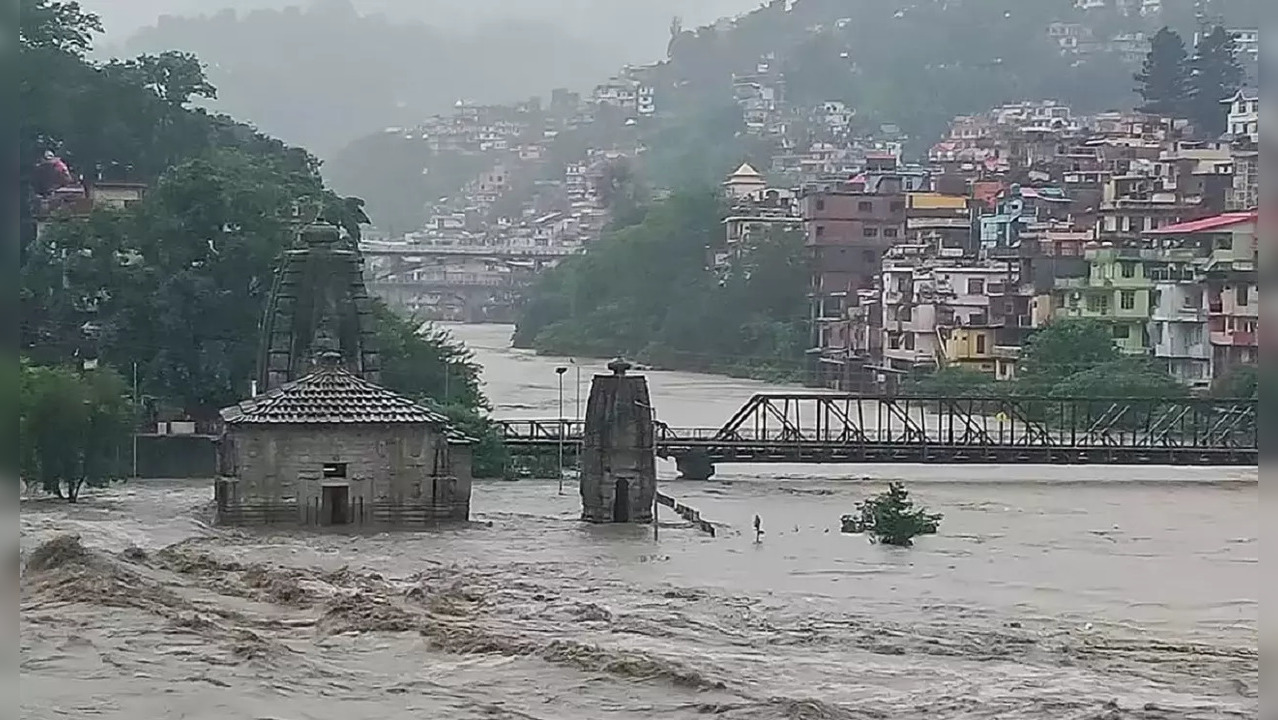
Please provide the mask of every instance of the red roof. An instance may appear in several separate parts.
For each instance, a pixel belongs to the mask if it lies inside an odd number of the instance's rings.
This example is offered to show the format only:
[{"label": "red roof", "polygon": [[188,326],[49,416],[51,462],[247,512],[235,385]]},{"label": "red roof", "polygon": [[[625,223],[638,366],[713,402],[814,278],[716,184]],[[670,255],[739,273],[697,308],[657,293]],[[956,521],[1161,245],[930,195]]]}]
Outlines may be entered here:
[{"label": "red roof", "polygon": [[1258,210],[1251,211],[1226,213],[1196,220],[1173,224],[1150,231],[1146,234],[1155,235],[1187,234],[1223,231],[1233,226],[1246,223],[1254,223],[1258,221]]}]

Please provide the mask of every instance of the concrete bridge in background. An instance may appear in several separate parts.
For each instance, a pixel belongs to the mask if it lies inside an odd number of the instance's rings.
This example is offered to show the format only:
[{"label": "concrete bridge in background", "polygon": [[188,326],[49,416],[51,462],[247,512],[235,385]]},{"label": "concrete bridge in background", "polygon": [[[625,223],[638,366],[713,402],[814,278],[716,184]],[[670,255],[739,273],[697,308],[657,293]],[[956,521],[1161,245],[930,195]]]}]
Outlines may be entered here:
[{"label": "concrete bridge in background", "polygon": [[428,319],[464,320],[473,322],[492,321],[513,321],[526,291],[542,271],[552,266],[564,257],[578,252],[580,248],[560,246],[408,244],[365,241],[359,244],[364,261],[364,276],[369,292],[391,305]]},{"label": "concrete bridge in background", "polygon": [[[707,479],[713,476],[715,463],[976,464],[1058,464],[1258,466],[1257,402],[1250,400],[1055,398],[958,398],[884,397],[839,393],[757,393],[720,428],[673,428],[658,422],[653,444],[657,456],[676,459],[682,478]],[[562,443],[565,453],[576,454],[582,442],[584,424],[574,419],[499,420],[498,427],[508,447],[517,455],[556,452]]]},{"label": "concrete bridge in background", "polygon": [[556,260],[581,252],[581,246],[533,246],[517,244],[465,245],[441,244],[422,244],[368,241],[359,243],[360,253],[366,258],[395,258],[399,259],[418,258],[491,258],[504,261],[513,260]]}]

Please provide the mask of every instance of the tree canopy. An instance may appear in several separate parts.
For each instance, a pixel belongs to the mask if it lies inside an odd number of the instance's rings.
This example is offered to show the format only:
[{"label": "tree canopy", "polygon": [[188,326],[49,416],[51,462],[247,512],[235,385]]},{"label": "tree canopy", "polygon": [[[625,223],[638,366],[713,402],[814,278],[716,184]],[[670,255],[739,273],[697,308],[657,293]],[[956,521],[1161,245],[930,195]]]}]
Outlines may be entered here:
[{"label": "tree canopy", "polygon": [[517,323],[514,344],[560,354],[624,355],[648,362],[688,368],[755,374],[791,372],[799,366],[806,343],[807,273],[803,258],[803,236],[797,232],[776,232],[742,249],[733,261],[717,272],[707,266],[710,251],[721,247],[726,204],[715,191],[705,190],[676,193],[647,207],[640,223],[610,231],[585,254],[567,260],[541,277]]},{"label": "tree canopy", "polygon": [[1201,35],[1191,53],[1180,35],[1168,27],[1163,28],[1151,39],[1151,47],[1136,78],[1138,84],[1137,91],[1145,101],[1142,110],[1158,114],[1189,119],[1200,136],[1214,140],[1226,131],[1226,112],[1221,103],[1231,97],[1243,86],[1246,74],[1238,56],[1238,49],[1230,32],[1223,26],[1217,25]]},{"label": "tree canopy", "polygon": [[1188,109],[1187,102],[1190,92],[1190,75],[1189,54],[1182,37],[1171,28],[1163,27],[1151,38],[1150,47],[1140,70],[1134,77],[1138,84],[1137,91],[1145,103],[1140,107],[1143,111],[1164,116],[1185,117]]},{"label": "tree canopy", "polygon": [[1238,49],[1231,33],[1222,26],[1217,25],[1204,35],[1197,44],[1191,63],[1191,72],[1189,80],[1189,116],[1202,135],[1214,138],[1223,134],[1227,128],[1227,114],[1221,103],[1231,97],[1244,85],[1245,73],[1238,57]]},{"label": "tree canopy", "polygon": [[[22,0],[21,56],[24,102],[20,135],[23,197],[30,201],[35,193],[33,169],[45,150],[56,152],[89,183],[99,179],[125,179],[148,185],[144,199],[125,208],[96,208],[86,215],[55,216],[36,233],[35,222],[24,223],[20,286],[22,352],[32,365],[47,368],[51,397],[63,397],[63,369],[93,358],[104,368],[136,369],[141,393],[174,410],[205,417],[247,395],[255,373],[259,327],[278,260],[296,239],[298,202],[320,205],[321,220],[343,227],[355,241],[366,218],[359,198],[342,198],[325,187],[318,161],[304,150],[281,143],[231,119],[191,106],[191,100],[215,93],[196,57],[175,51],[98,64],[85,57],[100,23],[73,2]],[[470,410],[483,410],[477,367],[462,347],[441,332],[421,332],[382,308],[376,315],[376,335],[386,346],[388,385],[397,391]],[[22,203],[29,222],[34,203]]]},{"label": "tree canopy", "polygon": [[118,374],[108,368],[92,369],[80,373],[64,367],[43,367],[23,362],[20,367],[20,400],[18,408],[21,475],[27,483],[75,503],[84,485],[99,486],[127,475],[121,452],[133,429],[134,409],[128,398],[128,386]]}]

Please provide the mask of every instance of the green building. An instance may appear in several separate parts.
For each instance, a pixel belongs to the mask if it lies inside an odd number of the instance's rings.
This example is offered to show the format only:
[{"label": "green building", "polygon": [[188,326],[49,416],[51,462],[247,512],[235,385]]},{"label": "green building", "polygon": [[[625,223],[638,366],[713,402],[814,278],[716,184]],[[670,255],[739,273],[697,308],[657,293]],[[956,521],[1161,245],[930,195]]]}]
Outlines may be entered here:
[{"label": "green building", "polygon": [[1053,315],[1057,317],[1088,318],[1102,321],[1111,326],[1116,346],[1125,354],[1149,354],[1151,348],[1148,328],[1154,284],[1137,248],[1094,247],[1084,250],[1085,274],[1055,278],[1053,294]]}]

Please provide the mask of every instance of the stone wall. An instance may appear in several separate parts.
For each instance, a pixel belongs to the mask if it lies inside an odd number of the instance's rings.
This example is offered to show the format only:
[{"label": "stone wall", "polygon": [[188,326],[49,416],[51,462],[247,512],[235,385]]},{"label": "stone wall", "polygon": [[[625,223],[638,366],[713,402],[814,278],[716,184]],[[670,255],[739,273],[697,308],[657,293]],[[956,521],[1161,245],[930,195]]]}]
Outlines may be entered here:
[{"label": "stone wall", "polygon": [[[342,426],[232,426],[224,439],[222,474],[227,478],[219,483],[219,519],[224,522],[277,522],[290,515],[296,523],[319,524],[324,486],[347,486],[351,521],[412,524],[442,519],[467,520],[469,513],[470,477],[454,475],[459,471],[469,471],[468,448],[462,448],[458,458],[442,436],[426,425]],[[345,477],[324,478],[324,465],[345,463]]]},{"label": "stone wall", "polygon": [[[585,417],[585,434],[581,453],[580,486],[583,508],[582,519],[593,522],[651,522],[656,489],[654,427],[646,377],[624,375],[624,365],[612,375],[597,375],[593,379]],[[623,502],[618,502],[618,492],[626,493]]]},{"label": "stone wall", "polygon": [[[165,435],[143,434],[136,437],[138,478],[167,479],[208,478],[216,475],[217,457],[215,437],[205,435]],[[121,451],[125,462],[129,461],[130,447]],[[125,473],[129,470],[122,468]]]}]

